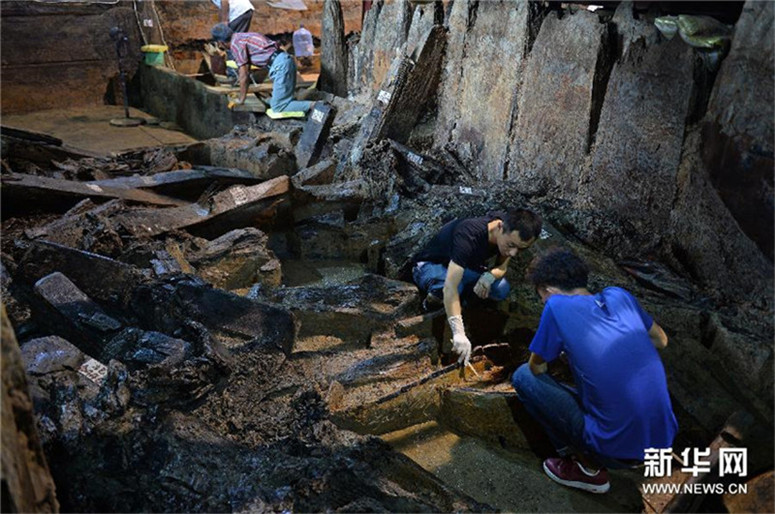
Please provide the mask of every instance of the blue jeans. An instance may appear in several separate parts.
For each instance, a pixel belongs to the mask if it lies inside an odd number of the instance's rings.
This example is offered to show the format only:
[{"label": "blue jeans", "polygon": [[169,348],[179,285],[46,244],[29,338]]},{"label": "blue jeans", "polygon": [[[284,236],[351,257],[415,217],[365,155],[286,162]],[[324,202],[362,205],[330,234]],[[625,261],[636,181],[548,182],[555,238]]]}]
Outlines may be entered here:
[{"label": "blue jeans", "polygon": [[635,462],[625,462],[598,454],[588,448],[584,441],[584,412],[577,392],[574,388],[558,382],[547,373],[534,375],[530,369],[529,364],[525,363],[518,368],[512,376],[512,384],[526,410],[542,425],[558,453],[562,456],[578,453],[584,453],[602,466],[612,469],[630,468]]},{"label": "blue jeans", "polygon": [[312,102],[308,101],[298,101],[294,100],[294,96],[296,81],[296,66],[293,58],[289,56],[286,52],[282,52],[276,55],[269,70],[269,75],[273,82],[273,87],[270,105],[273,111],[278,112],[308,112]]},{"label": "blue jeans", "polygon": [[[443,298],[443,288],[447,273],[447,266],[428,262],[421,266],[415,265],[412,272],[414,281],[421,291],[430,293],[439,298]],[[473,290],[482,273],[471,270],[466,268],[458,288],[461,299],[475,295]],[[489,299],[500,301],[507,299],[510,290],[510,285],[503,277],[493,282],[490,289]]]}]

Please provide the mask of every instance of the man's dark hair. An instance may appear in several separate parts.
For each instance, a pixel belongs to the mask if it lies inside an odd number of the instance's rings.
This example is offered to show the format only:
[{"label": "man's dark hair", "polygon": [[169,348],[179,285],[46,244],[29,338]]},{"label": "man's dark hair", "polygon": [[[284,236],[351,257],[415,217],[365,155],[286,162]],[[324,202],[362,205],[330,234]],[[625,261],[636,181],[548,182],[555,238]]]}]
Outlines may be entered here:
[{"label": "man's dark hair", "polygon": [[515,230],[517,230],[522,241],[527,241],[536,238],[540,235],[542,226],[542,220],[541,216],[534,212],[526,209],[510,209],[503,221],[503,231],[507,234]]},{"label": "man's dark hair", "polygon": [[543,287],[552,286],[567,291],[577,288],[587,288],[589,269],[585,262],[570,250],[562,247],[553,247],[535,257],[527,269],[526,278],[536,287]]}]

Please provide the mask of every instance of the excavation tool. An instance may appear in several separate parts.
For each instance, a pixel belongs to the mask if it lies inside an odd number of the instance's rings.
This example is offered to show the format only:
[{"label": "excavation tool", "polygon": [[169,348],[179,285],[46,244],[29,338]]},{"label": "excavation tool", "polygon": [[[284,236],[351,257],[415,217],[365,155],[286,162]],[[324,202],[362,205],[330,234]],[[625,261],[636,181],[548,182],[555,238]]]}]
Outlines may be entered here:
[{"label": "excavation tool", "polygon": [[118,26],[110,28],[110,38],[114,41],[116,46],[117,64],[119,72],[119,78],[122,92],[125,114],[125,118],[115,118],[110,120],[111,125],[119,127],[133,127],[138,126],[144,123],[144,119],[130,117],[129,112],[125,73],[122,64],[122,57],[126,55],[128,51],[128,38],[125,32]]},{"label": "excavation tool", "polygon": [[[405,385],[396,391],[378,399],[375,404],[380,404],[393,399],[416,387],[424,384],[431,380],[446,374],[460,367],[459,363],[455,362],[433,372],[415,381]],[[468,367],[473,371],[477,378],[481,379],[480,375],[476,372],[471,363],[468,363]]]}]

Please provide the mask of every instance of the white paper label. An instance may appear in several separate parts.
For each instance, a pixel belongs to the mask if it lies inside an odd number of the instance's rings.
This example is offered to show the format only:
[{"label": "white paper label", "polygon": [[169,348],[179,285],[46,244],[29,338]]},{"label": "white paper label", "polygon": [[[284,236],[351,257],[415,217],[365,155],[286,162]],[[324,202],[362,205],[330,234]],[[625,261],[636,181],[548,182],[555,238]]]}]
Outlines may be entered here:
[{"label": "white paper label", "polygon": [[143,22],[143,26],[146,27],[152,27],[154,26],[153,21],[152,19],[144,19]]},{"label": "white paper label", "polygon": [[391,98],[392,94],[393,93],[383,90],[381,90],[378,94],[377,100],[385,104],[388,104]]},{"label": "white paper label", "polygon": [[232,197],[236,207],[247,202],[247,195],[243,187],[238,187],[233,189],[232,190]]},{"label": "white paper label", "polygon": [[472,195],[474,194],[473,189],[470,187],[464,186],[460,186],[460,192],[461,194]]},{"label": "white paper label", "polygon": [[322,123],[324,118],[324,112],[317,110],[313,110],[313,112],[311,118],[314,121],[318,123]]},{"label": "white paper label", "polygon": [[407,156],[408,160],[414,163],[419,166],[420,164],[421,166],[423,162],[423,158],[419,155],[409,152]]},{"label": "white paper label", "polygon": [[90,358],[80,366],[78,372],[93,382],[98,384],[102,382],[107,375],[108,368],[105,365],[94,359]]}]

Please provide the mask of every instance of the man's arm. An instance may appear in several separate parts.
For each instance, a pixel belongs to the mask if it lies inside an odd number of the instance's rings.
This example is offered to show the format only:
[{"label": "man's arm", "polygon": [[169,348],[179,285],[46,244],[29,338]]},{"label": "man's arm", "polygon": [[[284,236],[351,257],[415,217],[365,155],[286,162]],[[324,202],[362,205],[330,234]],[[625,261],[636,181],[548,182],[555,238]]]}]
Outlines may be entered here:
[{"label": "man's arm", "polygon": [[221,0],[220,15],[220,21],[223,23],[227,23],[227,25],[230,20],[229,19],[229,0]]},{"label": "man's arm", "polygon": [[482,274],[480,278],[474,286],[474,293],[483,299],[489,296],[491,287],[494,282],[504,277],[507,271],[510,257],[506,256],[498,256],[495,267],[488,271]]},{"label": "man's arm", "polygon": [[531,370],[534,375],[539,375],[547,372],[548,365],[541,356],[533,352],[532,351],[529,360],[529,366]]},{"label": "man's arm", "polygon": [[664,331],[656,322],[652,322],[652,325],[648,332],[649,337],[653,345],[658,349],[664,349],[667,345],[668,341],[668,337]]},{"label": "man's arm", "polygon": [[239,67],[238,73],[239,79],[239,86],[240,90],[239,93],[238,104],[244,103],[247,94],[248,84],[248,76],[250,63],[247,63]]},{"label": "man's arm", "polygon": [[496,266],[489,271],[494,276],[496,280],[503,278],[507,274],[508,267],[510,260],[510,256],[503,256],[499,255],[496,261]]},{"label": "man's arm", "polygon": [[450,260],[448,267],[443,290],[443,295],[445,310],[448,317],[461,315],[462,311],[458,289],[464,273],[464,268]]},{"label": "man's arm", "polygon": [[445,279],[445,283],[443,288],[445,309],[447,315],[447,319],[452,332],[452,350],[459,355],[458,363],[464,365],[468,365],[472,347],[470,341],[466,335],[462,317],[462,311],[458,289],[460,283],[463,277],[464,269],[453,261],[450,261]]}]

